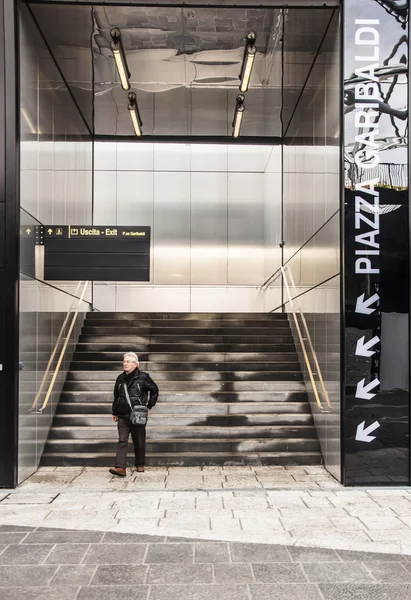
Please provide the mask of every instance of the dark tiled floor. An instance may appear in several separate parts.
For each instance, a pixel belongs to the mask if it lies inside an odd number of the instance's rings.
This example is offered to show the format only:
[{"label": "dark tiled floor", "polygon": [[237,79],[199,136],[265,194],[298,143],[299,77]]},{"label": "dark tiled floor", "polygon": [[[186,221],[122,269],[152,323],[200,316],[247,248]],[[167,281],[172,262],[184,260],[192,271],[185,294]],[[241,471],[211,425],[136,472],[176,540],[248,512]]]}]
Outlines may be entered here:
[{"label": "dark tiled floor", "polygon": [[187,540],[141,535],[62,530],[20,528],[1,526],[0,531],[0,600],[247,600],[275,599],[316,600],[411,600],[411,557],[398,555],[244,543]]}]

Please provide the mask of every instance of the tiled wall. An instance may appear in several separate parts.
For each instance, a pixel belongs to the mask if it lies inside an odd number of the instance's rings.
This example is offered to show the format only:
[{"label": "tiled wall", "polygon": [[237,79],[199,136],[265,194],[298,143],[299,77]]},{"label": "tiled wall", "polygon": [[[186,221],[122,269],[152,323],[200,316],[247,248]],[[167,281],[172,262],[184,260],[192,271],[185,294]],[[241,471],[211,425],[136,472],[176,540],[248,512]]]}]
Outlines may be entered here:
[{"label": "tiled wall", "polygon": [[[292,296],[296,296],[295,307],[299,304],[306,318],[314,349],[325,385],[326,393],[322,393],[317,369],[308,344],[308,352],[324,410],[320,410],[316,402],[288,302],[287,307],[297,343],[301,362],[320,441],[325,464],[328,470],[340,480],[340,356],[340,187],[339,116],[339,52],[338,15],[335,14],[308,78],[303,92],[287,130],[284,148],[284,263],[290,270],[295,281],[296,291],[292,291]],[[327,408],[326,395],[331,402]]]},{"label": "tiled wall", "polygon": [[[86,127],[45,46],[25,6],[21,6],[20,24],[21,78],[21,141],[20,148],[21,182],[20,196],[22,232],[41,224],[91,223],[92,205],[92,143]],[[33,278],[35,273],[27,271],[27,265],[35,261],[27,255],[36,250],[28,244],[21,256],[20,301],[20,358],[21,364],[19,406],[19,482],[37,468],[84,316],[89,305],[83,301],[80,306],[80,313],[75,326],[48,405],[42,414],[37,414],[31,410],[66,313],[74,299],[68,292],[74,293],[76,284],[54,282],[54,287]],[[42,404],[58,358],[57,354],[43,391],[38,401],[39,408]]]},{"label": "tiled wall", "polygon": [[258,293],[259,287],[273,270],[278,269],[280,257],[276,250],[281,230],[279,217],[281,202],[281,147],[260,146],[192,145],[177,144],[119,143],[95,143],[94,225],[146,225],[151,227],[152,240],[151,285],[124,284],[108,282],[94,285],[94,303],[101,310],[130,310],[130,305],[139,306],[139,310],[199,311],[257,311],[266,309]]}]

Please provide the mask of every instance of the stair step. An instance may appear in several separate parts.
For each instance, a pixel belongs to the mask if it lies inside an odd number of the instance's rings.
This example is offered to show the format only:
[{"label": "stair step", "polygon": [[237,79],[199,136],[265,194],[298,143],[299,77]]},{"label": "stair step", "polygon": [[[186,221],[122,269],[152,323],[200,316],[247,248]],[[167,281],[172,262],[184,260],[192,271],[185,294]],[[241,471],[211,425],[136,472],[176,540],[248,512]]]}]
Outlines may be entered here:
[{"label": "stair step", "polygon": [[[240,415],[213,415],[197,413],[193,415],[167,415],[150,413],[148,431],[152,436],[157,435],[165,428],[171,432],[177,427],[181,437],[185,430],[188,437],[192,437],[194,429],[198,428],[207,438],[215,432],[216,437],[221,437],[221,432],[229,429],[230,437],[235,430],[240,438],[248,432],[252,437],[252,431],[257,438],[261,427],[269,431],[271,436],[281,435],[283,430],[293,435],[301,427],[313,427],[313,420],[311,415]],[[69,415],[58,414],[54,419],[53,428],[57,434],[63,437],[73,434],[78,428],[86,430],[85,435],[92,434],[91,429],[98,427],[107,432],[107,428],[114,430],[111,414],[103,415],[85,415],[81,414]]]},{"label": "stair step", "polygon": [[[139,353],[140,364],[145,364],[147,369],[155,367],[157,363],[167,365],[168,368],[174,368],[174,364],[178,365],[183,364],[187,368],[193,365],[197,366],[218,363],[222,369],[224,364],[235,364],[237,369],[241,369],[243,364],[250,364],[259,368],[259,365],[274,364],[277,362],[298,362],[297,353],[291,347],[289,352],[265,353],[254,353],[248,352],[234,353],[185,352],[163,353]],[[117,352],[110,349],[105,351],[95,350],[88,348],[89,344],[78,344],[73,359],[76,361],[82,361],[86,360],[95,361],[114,361],[118,363],[122,361],[124,352],[123,350]]]},{"label": "stair step", "polygon": [[[161,393],[176,391],[186,391],[190,392],[195,391],[218,392],[223,391],[277,391],[281,388],[287,387],[288,381],[302,381],[302,375],[299,373],[280,373],[276,381],[262,381],[244,382],[238,381],[228,382],[176,381],[168,381],[163,383]],[[98,381],[91,378],[80,381],[67,380],[65,384],[65,391],[88,391],[90,387],[96,391],[113,391],[114,381]]]},{"label": "stair step", "polygon": [[[42,465],[91,465],[112,466],[117,443],[117,428],[111,417],[114,382],[121,369],[123,354],[131,350],[139,355],[141,369],[149,372],[160,387],[159,402],[150,414],[147,432],[147,465],[321,464],[321,456],[317,436],[287,315],[283,313],[131,313],[88,313],[86,317],[42,459]],[[26,360],[36,370],[35,357],[28,352]],[[132,463],[132,444],[130,439],[129,458]],[[335,345],[338,351],[339,339],[336,335]],[[26,380],[27,391],[31,384]],[[24,441],[24,426],[21,432]]]},{"label": "stair step", "polygon": [[[291,450],[312,452],[319,450],[319,441],[315,439],[301,437],[299,438],[271,439],[219,439],[213,438],[193,439],[187,438],[146,440],[146,453],[181,452],[262,452],[279,451],[283,452]],[[49,439],[46,444],[45,452],[63,451],[68,453],[75,452],[86,452],[107,453],[112,452],[114,458],[116,450],[117,441],[114,436],[112,439],[94,439]],[[130,441],[127,451],[133,456],[133,446]]]},{"label": "stair step", "polygon": [[296,352],[294,344],[290,339],[287,343],[279,343],[277,337],[269,343],[248,343],[244,341],[236,343],[210,343],[186,341],[181,341],[174,343],[137,343],[135,336],[130,336],[129,340],[122,337],[125,341],[119,344],[118,335],[116,338],[108,336],[81,336],[79,340],[81,347],[85,344],[92,347],[97,350],[101,351],[106,349],[112,351],[126,352],[130,351],[135,352],[140,356],[143,353],[165,353],[198,352],[239,353],[243,351],[256,353],[261,352]]},{"label": "stair step", "polygon": [[[304,402],[308,404],[308,399],[307,394],[302,383],[287,382],[287,386],[280,384],[282,389],[267,391],[241,391],[236,393],[231,391],[219,391],[212,393],[203,392],[199,391],[195,392],[167,392],[161,389],[158,404],[180,402],[184,402],[188,404],[200,402],[221,403],[233,402],[237,403],[248,402],[281,402]],[[72,391],[64,390],[60,398],[64,401],[78,398],[85,402],[95,402],[97,398],[101,401],[111,404],[113,400],[113,385],[111,389],[104,392],[93,388],[80,391]]]},{"label": "stair step", "polygon": [[[152,378],[157,382],[164,381],[203,381],[207,382],[224,381],[274,381],[283,380],[284,373],[287,378],[291,375],[297,379],[301,371],[296,364],[291,363],[288,365],[278,365],[278,370],[254,371],[205,370],[191,371],[177,371],[173,370],[169,371],[159,370],[150,371]],[[102,363],[86,363],[72,362],[71,369],[68,380],[83,381],[91,380],[106,381],[108,380],[114,383],[121,371],[116,363],[108,364],[106,368]]]},{"label": "stair step", "polygon": [[[171,347],[175,345],[199,343],[203,345],[211,343],[215,345],[222,344],[226,345],[240,343],[244,342],[245,338],[244,331],[236,335],[214,335],[210,334],[204,335],[200,333],[196,333],[184,335],[160,334],[145,334],[138,330],[128,329],[126,334],[121,332],[116,328],[109,330],[106,328],[99,328],[97,332],[89,331],[88,327],[83,327],[79,340],[82,342],[90,341],[90,337],[94,337],[94,341],[111,341],[116,342],[121,338],[122,342],[132,341],[135,344],[150,344],[150,348],[153,344],[167,344]],[[285,330],[285,332],[272,334],[267,332],[252,336],[247,336],[248,345],[257,344],[261,345],[265,343],[271,347],[271,343],[287,343],[292,344],[292,336],[290,331]]]},{"label": "stair step", "polygon": [[[311,417],[311,412],[307,402],[272,402],[258,403],[244,402],[240,404],[230,403],[208,402],[191,402],[187,403],[177,402],[164,402],[162,397],[160,402],[156,404],[155,408],[152,414],[167,415],[191,415],[196,414],[219,415],[248,415],[251,413],[254,415],[269,414],[284,415],[307,415]],[[94,415],[106,415],[111,414],[111,400],[105,403],[97,402],[70,402],[62,398],[58,406],[57,415],[85,415],[89,416]]]},{"label": "stair step", "polygon": [[288,320],[287,313],[264,313],[260,312],[256,313],[208,313],[204,312],[196,313],[170,312],[172,313],[156,312],[146,312],[142,313],[128,312],[91,312],[87,314],[87,320],[102,319],[109,319],[118,321],[125,320],[132,320],[137,318],[140,320],[156,320],[154,321],[169,320],[187,321],[196,320],[204,320],[229,321],[244,320],[248,322],[265,321]]},{"label": "stair step", "polygon": [[[280,466],[291,465],[322,465],[322,457],[320,451],[310,452],[300,452],[291,451],[287,452],[265,452],[260,454],[255,452],[204,452],[158,453],[146,453],[146,466],[198,466],[261,465],[271,466],[276,465]],[[92,465],[103,467],[113,467],[113,454],[102,452],[98,454],[92,453],[83,453],[47,452],[42,455],[42,466],[88,466]],[[133,465],[132,456],[129,455],[128,465]],[[241,488],[241,482],[238,487]]]}]

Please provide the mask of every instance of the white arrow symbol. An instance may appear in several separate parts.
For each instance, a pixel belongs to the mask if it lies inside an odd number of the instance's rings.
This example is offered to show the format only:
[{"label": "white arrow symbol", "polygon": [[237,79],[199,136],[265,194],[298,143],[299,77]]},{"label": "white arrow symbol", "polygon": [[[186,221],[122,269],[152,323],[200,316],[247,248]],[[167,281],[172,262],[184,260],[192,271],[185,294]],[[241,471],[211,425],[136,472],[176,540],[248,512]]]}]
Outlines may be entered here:
[{"label": "white arrow symbol", "polygon": [[357,298],[356,307],[355,312],[358,313],[365,314],[369,315],[377,309],[375,308],[370,308],[370,305],[376,302],[379,298],[378,294],[375,294],[366,300],[365,299],[365,294],[363,294]]},{"label": "white arrow symbol", "polygon": [[365,421],[358,425],[355,438],[356,440],[366,442],[370,442],[375,439],[375,436],[368,435],[371,433],[381,425],[376,421],[372,424],[365,428]]},{"label": "white arrow symbol", "polygon": [[357,341],[356,350],[355,354],[358,356],[370,357],[377,351],[371,351],[370,348],[380,341],[379,337],[377,336],[365,343],[365,335]]},{"label": "white arrow symbol", "polygon": [[365,385],[365,378],[360,381],[357,385],[355,397],[361,399],[370,400],[376,395],[369,392],[380,384],[378,379],[373,380],[369,384]]}]

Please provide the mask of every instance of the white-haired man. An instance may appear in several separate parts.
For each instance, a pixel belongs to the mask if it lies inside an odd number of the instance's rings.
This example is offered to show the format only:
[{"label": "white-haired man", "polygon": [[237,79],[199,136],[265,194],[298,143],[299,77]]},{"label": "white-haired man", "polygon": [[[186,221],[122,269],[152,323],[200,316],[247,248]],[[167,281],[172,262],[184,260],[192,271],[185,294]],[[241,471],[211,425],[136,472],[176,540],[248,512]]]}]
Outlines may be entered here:
[{"label": "white-haired man", "polygon": [[114,398],[112,408],[112,420],[117,422],[119,439],[117,447],[115,467],[109,469],[110,473],[122,477],[126,476],[127,447],[130,433],[133,441],[135,456],[135,464],[137,472],[144,472],[145,462],[146,425],[133,425],[130,419],[131,410],[127,398],[126,389],[132,406],[143,403],[150,410],[156,403],[158,396],[158,387],[148,374],[139,370],[139,363],[138,356],[133,352],[126,352],[123,357],[123,366],[124,372],[119,375],[116,381],[114,389]]}]

